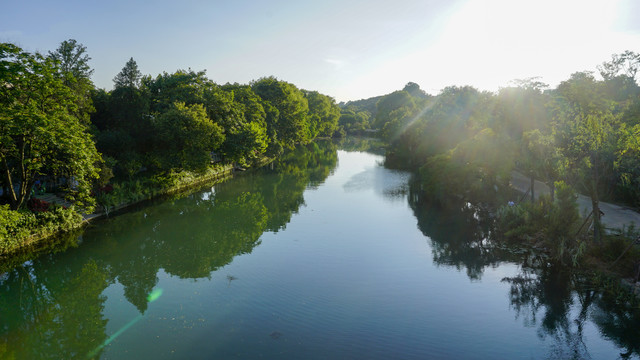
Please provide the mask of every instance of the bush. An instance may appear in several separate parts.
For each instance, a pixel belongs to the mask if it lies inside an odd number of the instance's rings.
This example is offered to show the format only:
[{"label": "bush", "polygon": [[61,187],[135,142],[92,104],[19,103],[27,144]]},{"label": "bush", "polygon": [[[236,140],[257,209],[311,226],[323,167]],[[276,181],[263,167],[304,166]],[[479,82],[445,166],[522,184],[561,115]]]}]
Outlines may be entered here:
[{"label": "bush", "polygon": [[9,252],[18,248],[32,237],[45,237],[63,231],[69,231],[80,226],[82,222],[82,216],[73,208],[68,209],[63,207],[47,203],[48,211],[38,211],[34,213],[27,211],[20,211],[10,210],[8,205],[4,205],[0,206],[0,254]]},{"label": "bush", "polygon": [[73,208],[66,208],[56,205],[50,206],[50,211],[36,214],[36,223],[37,221],[35,232],[43,236],[47,236],[62,231],[69,231],[80,226],[83,220],[81,215]]},{"label": "bush", "polygon": [[576,236],[576,231],[580,221],[578,206],[576,202],[577,197],[571,187],[561,182],[556,182],[556,199],[552,202],[548,196],[541,196],[533,203],[514,204],[505,206],[498,209],[496,227],[497,233],[507,240],[539,240],[551,254],[553,258],[563,263],[570,263],[576,265],[585,252],[586,242]]},{"label": "bush", "polygon": [[183,171],[178,172],[172,171],[158,174],[148,177],[116,183],[109,186],[109,191],[100,191],[96,193],[96,201],[101,208],[107,213],[114,207],[149,199],[159,194],[165,193],[168,191],[192,184],[202,178],[213,176],[229,168],[229,165],[216,164],[207,168],[201,172]]},{"label": "bush", "polygon": [[509,240],[528,240],[534,238],[538,239],[542,238],[546,235],[545,226],[548,220],[552,205],[549,197],[541,196],[534,203],[526,202],[519,204],[515,204],[503,206],[497,210],[497,222],[496,224],[498,233]]},{"label": "bush", "polygon": [[27,213],[18,211],[10,210],[8,205],[0,205],[0,254],[10,250],[26,239],[31,235],[31,230],[36,222],[35,216],[31,213]]},{"label": "bush", "polygon": [[640,259],[640,247],[631,245],[637,240],[639,235],[634,225],[616,230],[615,232],[604,236],[602,243],[590,249],[590,255],[608,264],[608,268],[626,277],[635,278],[638,274],[638,259]]}]

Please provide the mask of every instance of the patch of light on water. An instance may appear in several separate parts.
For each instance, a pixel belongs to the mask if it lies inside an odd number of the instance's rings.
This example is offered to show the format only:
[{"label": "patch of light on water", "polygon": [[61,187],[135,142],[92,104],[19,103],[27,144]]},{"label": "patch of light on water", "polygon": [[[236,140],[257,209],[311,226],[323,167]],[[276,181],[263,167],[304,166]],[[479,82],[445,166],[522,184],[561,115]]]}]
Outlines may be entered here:
[{"label": "patch of light on water", "polygon": [[215,186],[212,186],[210,190],[208,191],[203,191],[201,194],[201,200],[208,201],[212,199],[215,195],[216,191],[215,190]]}]

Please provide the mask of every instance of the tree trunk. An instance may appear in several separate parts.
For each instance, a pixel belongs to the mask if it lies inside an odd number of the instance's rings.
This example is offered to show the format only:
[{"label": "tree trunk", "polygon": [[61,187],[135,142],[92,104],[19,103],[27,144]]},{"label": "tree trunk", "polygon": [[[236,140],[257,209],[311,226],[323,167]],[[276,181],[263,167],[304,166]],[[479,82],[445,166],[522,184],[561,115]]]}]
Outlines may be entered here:
[{"label": "tree trunk", "polygon": [[591,187],[591,195],[593,215],[594,241],[595,244],[599,244],[601,239],[602,233],[601,218],[601,214],[599,206],[599,197],[598,190],[599,176],[598,167],[599,163],[597,157],[592,155],[593,163],[594,164],[592,173],[593,177]]},{"label": "tree trunk", "polygon": [[7,164],[6,158],[3,158],[3,175],[4,175],[7,188],[6,196],[9,201],[10,207],[13,211],[18,209],[17,198],[13,184],[11,173]]},{"label": "tree trunk", "polygon": [[602,231],[601,220],[601,216],[598,197],[597,192],[591,196],[591,201],[592,199],[593,218],[594,240],[594,244],[599,244],[601,239]]},{"label": "tree trunk", "polygon": [[533,173],[530,177],[530,181],[531,197],[531,202],[534,203],[535,199],[534,191],[535,179]]}]

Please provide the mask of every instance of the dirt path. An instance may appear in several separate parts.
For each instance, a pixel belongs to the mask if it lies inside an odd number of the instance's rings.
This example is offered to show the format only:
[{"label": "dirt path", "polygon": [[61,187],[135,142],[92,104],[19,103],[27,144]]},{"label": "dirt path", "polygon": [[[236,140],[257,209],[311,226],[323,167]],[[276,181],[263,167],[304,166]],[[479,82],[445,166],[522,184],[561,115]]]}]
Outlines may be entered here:
[{"label": "dirt path", "polygon": [[[636,229],[640,229],[640,213],[625,207],[601,201],[600,205],[601,211],[605,213],[602,219],[603,225],[610,229],[621,229],[625,226],[627,227],[631,224],[635,225]],[[511,186],[519,191],[524,193],[529,189],[530,183],[530,179],[517,171],[512,171],[512,175]],[[580,208],[581,215],[585,216],[591,212],[591,201],[589,197],[579,194],[577,201]],[[534,194],[537,199],[542,194],[549,194],[549,187],[545,184],[536,180],[534,186]]]}]

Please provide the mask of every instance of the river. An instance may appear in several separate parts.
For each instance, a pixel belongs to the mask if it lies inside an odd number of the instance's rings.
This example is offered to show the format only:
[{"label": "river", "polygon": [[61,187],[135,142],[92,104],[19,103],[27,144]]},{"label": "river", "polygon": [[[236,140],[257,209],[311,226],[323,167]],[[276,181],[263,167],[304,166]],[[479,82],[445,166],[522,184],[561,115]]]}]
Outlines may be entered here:
[{"label": "river", "polygon": [[640,328],[637,315],[618,307],[574,276],[548,263],[544,257],[523,249],[511,249],[492,242],[489,217],[470,204],[453,204],[445,209],[430,204],[411,190],[409,173],[383,168],[383,156],[366,140],[337,144],[326,142],[300,147],[265,168],[241,174],[225,182],[143,206],[107,220],[98,221],[50,251],[22,258],[19,263],[0,267],[0,358],[24,359],[233,359],[591,359],[640,358]]}]

